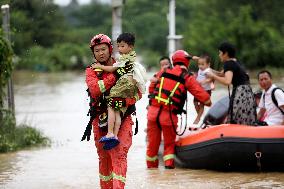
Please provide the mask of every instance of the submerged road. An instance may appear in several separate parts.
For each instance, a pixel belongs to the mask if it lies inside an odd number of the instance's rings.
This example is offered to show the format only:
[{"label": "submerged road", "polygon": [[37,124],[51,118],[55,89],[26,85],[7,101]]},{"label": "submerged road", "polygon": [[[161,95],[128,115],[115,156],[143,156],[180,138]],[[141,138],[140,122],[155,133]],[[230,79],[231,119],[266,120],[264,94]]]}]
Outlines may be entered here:
[{"label": "submerged road", "polygon": [[[85,142],[80,142],[81,137],[88,121],[87,113],[88,109],[88,100],[83,73],[69,73],[35,74],[18,72],[15,78],[15,94],[17,122],[19,123],[23,122],[39,129],[52,140],[51,147],[37,148],[4,154],[0,154],[0,189],[38,189],[42,188],[51,189],[88,189],[99,188],[98,165],[98,160],[95,147],[93,141]],[[139,119],[139,134],[133,137],[133,143],[128,155],[128,167],[126,188],[131,189],[169,189],[210,188],[214,189],[223,188],[284,188],[284,173],[274,172],[249,173],[243,172],[220,172],[204,170],[194,170],[177,168],[173,170],[164,170],[162,161],[158,170],[146,170],[145,157],[146,146],[145,139],[146,115],[147,95],[145,95],[137,104],[137,115]],[[212,94],[213,101],[219,99],[227,92],[225,88],[217,89]],[[193,113],[189,116],[190,124],[194,120],[195,112],[192,103],[192,97],[190,97],[188,109]]]}]

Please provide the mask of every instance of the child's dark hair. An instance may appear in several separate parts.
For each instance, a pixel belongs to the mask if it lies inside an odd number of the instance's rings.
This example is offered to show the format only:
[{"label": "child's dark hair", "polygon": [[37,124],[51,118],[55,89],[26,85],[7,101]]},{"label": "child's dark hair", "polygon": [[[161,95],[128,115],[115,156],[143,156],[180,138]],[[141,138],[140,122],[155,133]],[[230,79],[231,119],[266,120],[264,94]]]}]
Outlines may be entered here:
[{"label": "child's dark hair", "polygon": [[226,42],[222,42],[224,43],[221,43],[219,47],[217,48],[224,53],[225,53],[227,52],[229,57],[231,58],[235,58],[236,50],[234,46],[230,43]]},{"label": "child's dark hair", "polygon": [[170,58],[167,56],[162,56],[159,60],[160,63],[162,60],[168,60],[169,64],[170,64],[169,67],[170,68],[172,68],[172,64]]},{"label": "child's dark hair", "polygon": [[159,60],[159,62],[165,59],[167,59],[171,64],[171,61],[169,57],[167,56],[162,56]]},{"label": "child's dark hair", "polygon": [[119,42],[123,41],[129,45],[133,45],[134,47],[135,41],[135,36],[133,34],[129,33],[123,33],[119,35],[117,39],[117,43],[121,43]]},{"label": "child's dark hair", "polygon": [[211,57],[208,55],[206,54],[204,54],[200,56],[200,58],[205,59],[206,63],[209,64],[211,63]]}]

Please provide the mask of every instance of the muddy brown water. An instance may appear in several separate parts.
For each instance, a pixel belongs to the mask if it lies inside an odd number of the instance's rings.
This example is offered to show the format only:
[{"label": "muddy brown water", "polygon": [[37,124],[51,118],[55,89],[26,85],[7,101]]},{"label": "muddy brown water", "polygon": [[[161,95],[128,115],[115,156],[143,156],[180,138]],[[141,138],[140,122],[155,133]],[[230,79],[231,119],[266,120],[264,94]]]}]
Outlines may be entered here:
[{"label": "muddy brown water", "polygon": [[[16,115],[18,123],[24,122],[37,128],[52,140],[51,146],[43,148],[36,148],[5,154],[0,154],[0,189],[37,189],[41,188],[54,189],[75,189],[80,188],[84,189],[99,188],[98,167],[98,159],[93,141],[87,142],[80,142],[82,134],[88,121],[87,113],[88,109],[88,101],[83,73],[65,73],[39,74],[23,72],[16,72],[14,80],[15,84],[15,93]],[[146,170],[145,155],[146,148],[144,127],[146,127],[146,115],[147,95],[144,95],[142,99],[137,103],[137,114],[139,118],[139,134],[133,137],[133,143],[128,155],[128,167],[126,188],[131,189],[169,189],[210,188],[214,189],[225,188],[284,188],[284,173],[280,172],[259,172],[255,173],[239,172],[220,172],[205,170],[197,170],[177,168],[173,170],[165,170],[161,161],[159,169],[153,170]],[[212,95],[213,101],[217,100],[227,93],[226,89],[218,86]],[[192,123],[195,116],[196,115],[192,104],[192,97],[189,97],[189,101],[188,110],[191,112],[189,118],[189,123]],[[279,81],[279,86],[284,82]]]}]

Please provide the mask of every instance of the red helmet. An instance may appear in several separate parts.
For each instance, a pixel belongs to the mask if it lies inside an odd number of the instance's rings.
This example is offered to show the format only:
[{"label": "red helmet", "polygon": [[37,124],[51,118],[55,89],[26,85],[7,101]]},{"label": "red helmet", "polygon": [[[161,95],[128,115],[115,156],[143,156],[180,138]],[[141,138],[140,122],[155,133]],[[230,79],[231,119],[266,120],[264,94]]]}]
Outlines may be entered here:
[{"label": "red helmet", "polygon": [[90,43],[90,47],[93,53],[93,47],[97,45],[102,44],[104,43],[108,45],[109,47],[110,54],[112,54],[113,48],[111,41],[111,40],[107,35],[103,34],[99,34],[95,35],[91,40]]},{"label": "red helmet", "polygon": [[187,67],[189,66],[190,61],[191,57],[186,51],[182,50],[177,50],[172,56],[172,61],[174,66],[178,64],[176,63],[181,63]]}]

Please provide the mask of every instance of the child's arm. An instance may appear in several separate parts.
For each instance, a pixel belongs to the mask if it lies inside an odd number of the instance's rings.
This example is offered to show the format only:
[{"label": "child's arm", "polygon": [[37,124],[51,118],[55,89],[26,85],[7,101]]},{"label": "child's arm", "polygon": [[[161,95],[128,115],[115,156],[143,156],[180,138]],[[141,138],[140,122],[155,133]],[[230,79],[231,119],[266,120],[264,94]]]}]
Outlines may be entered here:
[{"label": "child's arm", "polygon": [[207,78],[199,82],[201,84],[209,83],[213,81],[213,79],[211,78]]},{"label": "child's arm", "polygon": [[159,82],[158,81],[158,79],[155,74],[150,80],[150,82],[155,83]]},{"label": "child's arm", "polygon": [[117,70],[118,68],[119,67],[108,66],[102,65],[98,63],[97,64],[93,64],[91,65],[93,69],[101,69],[107,72],[113,72]]},{"label": "child's arm", "polygon": [[192,60],[197,61],[198,61],[200,57],[196,56],[192,56]]}]

